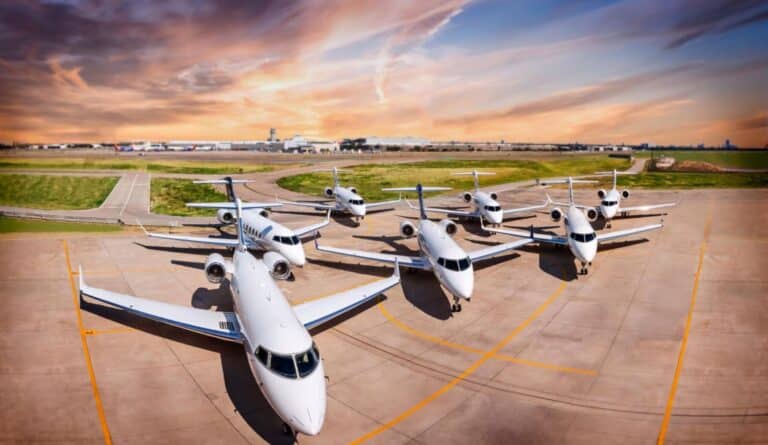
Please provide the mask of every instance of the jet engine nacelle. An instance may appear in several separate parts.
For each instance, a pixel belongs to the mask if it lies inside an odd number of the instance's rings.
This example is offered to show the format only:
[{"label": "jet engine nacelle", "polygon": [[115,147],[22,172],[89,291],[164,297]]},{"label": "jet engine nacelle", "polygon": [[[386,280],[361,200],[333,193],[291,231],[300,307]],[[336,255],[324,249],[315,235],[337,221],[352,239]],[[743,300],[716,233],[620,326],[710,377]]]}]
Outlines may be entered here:
[{"label": "jet engine nacelle", "polygon": [[592,222],[596,221],[599,215],[598,211],[594,208],[589,208],[584,211],[585,215],[590,222]]},{"label": "jet engine nacelle", "polygon": [[328,187],[327,186],[324,190],[324,194],[328,197],[333,197],[334,195],[334,191],[332,188]]},{"label": "jet engine nacelle", "polygon": [[217,218],[220,223],[225,224],[230,224],[234,222],[236,218],[235,214],[232,210],[226,209],[219,209],[217,212]]},{"label": "jet engine nacelle", "polygon": [[559,222],[563,215],[562,209],[558,208],[553,208],[550,212],[551,219],[555,222]]},{"label": "jet engine nacelle", "polygon": [[207,258],[204,269],[207,278],[209,282],[218,284],[222,282],[226,276],[227,264],[225,259],[219,253],[214,253]]},{"label": "jet engine nacelle", "polygon": [[606,198],[605,197],[607,194],[606,190],[602,189],[601,189],[597,191],[597,194],[600,199]]},{"label": "jet engine nacelle", "polygon": [[407,237],[411,237],[415,235],[417,230],[416,228],[411,222],[407,221],[403,221],[400,223],[400,227],[399,229],[402,236]]},{"label": "jet engine nacelle", "polygon": [[456,224],[452,221],[447,219],[443,219],[440,223],[440,225],[445,231],[449,236],[451,236],[455,235],[458,229],[457,228]]},{"label": "jet engine nacelle", "polygon": [[284,280],[290,277],[291,273],[290,265],[287,259],[278,253],[271,251],[269,251],[264,254],[262,259],[274,279]]},{"label": "jet engine nacelle", "polygon": [[623,196],[621,197],[625,199],[629,198],[630,194],[629,190],[625,190],[627,189],[623,190],[621,194]]},{"label": "jet engine nacelle", "polygon": [[496,200],[498,199],[498,196],[496,192],[491,192],[489,195],[491,199]]},{"label": "jet engine nacelle", "polygon": [[464,194],[463,192],[462,198],[466,203],[470,203],[471,202],[473,197],[471,193],[467,192],[465,192]]},{"label": "jet engine nacelle", "polygon": [[349,187],[349,189],[352,193],[356,194],[358,193],[356,187]]}]

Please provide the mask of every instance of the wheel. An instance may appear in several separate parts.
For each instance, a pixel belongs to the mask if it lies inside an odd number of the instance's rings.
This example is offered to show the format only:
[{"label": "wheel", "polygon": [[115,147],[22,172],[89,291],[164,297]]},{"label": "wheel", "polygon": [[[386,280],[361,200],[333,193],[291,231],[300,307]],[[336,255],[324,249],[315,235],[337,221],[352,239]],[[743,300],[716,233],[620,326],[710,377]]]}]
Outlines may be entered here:
[{"label": "wheel", "polygon": [[451,311],[452,313],[457,312],[456,304],[452,304],[451,307]]},{"label": "wheel", "polygon": [[461,304],[459,302],[457,305],[457,312],[461,312],[462,308]]},{"label": "wheel", "polygon": [[283,422],[282,426],[282,430],[283,434],[288,435],[292,435],[293,433],[292,429],[287,423]]}]

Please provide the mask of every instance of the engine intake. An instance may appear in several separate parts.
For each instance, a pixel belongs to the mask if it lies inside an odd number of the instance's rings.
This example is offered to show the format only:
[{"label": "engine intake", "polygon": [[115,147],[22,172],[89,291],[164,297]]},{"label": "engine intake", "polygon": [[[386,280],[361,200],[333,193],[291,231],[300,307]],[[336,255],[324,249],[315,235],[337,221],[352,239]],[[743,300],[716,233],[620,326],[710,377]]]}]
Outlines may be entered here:
[{"label": "engine intake", "polygon": [[411,222],[407,221],[402,221],[400,224],[400,229],[399,229],[402,236],[407,237],[411,237],[415,235],[416,233],[416,228]]},{"label": "engine intake", "polygon": [[622,191],[622,197],[625,199],[629,198],[630,194],[629,190],[626,190],[626,189]]},{"label": "engine intake", "polygon": [[228,209],[219,209],[217,212],[217,218],[220,223],[226,224],[230,224],[234,222],[236,218],[235,213]]},{"label": "engine intake", "polygon": [[590,222],[592,222],[596,221],[599,215],[598,211],[594,208],[590,208],[585,210],[585,215]]},{"label": "engine intake", "polygon": [[467,192],[465,192],[464,194],[463,192],[462,198],[466,203],[470,203],[471,202],[473,197],[471,193]]},{"label": "engine intake", "polygon": [[551,219],[555,222],[559,222],[563,216],[563,211],[559,208],[553,208],[550,212]]},{"label": "engine intake", "polygon": [[451,236],[455,235],[458,229],[457,230],[457,225],[452,221],[447,219],[443,219],[440,223],[440,225],[445,231],[449,236]]},{"label": "engine intake", "polygon": [[262,209],[259,213],[259,215],[265,218],[268,218],[269,214],[267,209]]},{"label": "engine intake", "polygon": [[496,200],[498,199],[498,196],[496,192],[491,192],[489,195],[491,199]]},{"label": "engine intake", "polygon": [[606,198],[605,197],[607,194],[606,190],[602,189],[601,189],[597,191],[597,194],[600,199]]},{"label": "engine intake", "polygon": [[209,282],[217,284],[222,282],[226,276],[227,264],[225,259],[219,253],[214,253],[207,258],[204,269],[207,278]]},{"label": "engine intake", "polygon": [[328,187],[327,186],[324,190],[324,194],[328,197],[333,197],[334,195],[334,191],[332,188]]},{"label": "engine intake", "polygon": [[357,187],[349,187],[349,189],[352,193],[357,194],[358,192],[356,188]]},{"label": "engine intake", "polygon": [[274,279],[284,280],[289,278],[291,274],[290,264],[289,264],[288,260],[278,253],[271,251],[269,251],[264,254],[262,259]]}]

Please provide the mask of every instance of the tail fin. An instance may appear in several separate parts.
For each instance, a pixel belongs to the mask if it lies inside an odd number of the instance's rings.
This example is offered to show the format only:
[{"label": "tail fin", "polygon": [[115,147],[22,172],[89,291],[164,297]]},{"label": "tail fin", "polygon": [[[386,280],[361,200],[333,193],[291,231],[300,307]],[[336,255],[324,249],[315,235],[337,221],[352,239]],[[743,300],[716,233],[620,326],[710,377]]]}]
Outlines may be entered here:
[{"label": "tail fin", "polygon": [[572,177],[568,177],[568,182],[569,199],[569,203],[570,205],[574,205],[573,183],[573,181]]},{"label": "tail fin", "polygon": [[236,197],[235,201],[236,205],[236,213],[237,219],[236,223],[237,225],[238,245],[238,249],[242,251],[247,250],[247,245],[245,240],[245,236],[244,232],[242,214],[242,204],[240,199]]},{"label": "tail fin", "polygon": [[417,184],[416,189],[418,197],[419,206],[420,218],[422,220],[426,220],[427,216],[425,210],[423,199],[423,187],[421,183]]},{"label": "tail fin", "polygon": [[234,179],[228,176],[221,179],[211,180],[196,180],[192,183],[199,184],[221,184],[225,185],[226,189],[227,199],[232,202],[234,202],[236,198],[236,195],[234,191],[233,184],[241,184],[254,182],[250,180]]},{"label": "tail fin", "polygon": [[479,176],[484,175],[495,175],[495,172],[483,172],[475,170],[470,171],[472,172],[465,172],[453,173],[454,176],[473,176],[474,184],[476,192],[479,190]]}]

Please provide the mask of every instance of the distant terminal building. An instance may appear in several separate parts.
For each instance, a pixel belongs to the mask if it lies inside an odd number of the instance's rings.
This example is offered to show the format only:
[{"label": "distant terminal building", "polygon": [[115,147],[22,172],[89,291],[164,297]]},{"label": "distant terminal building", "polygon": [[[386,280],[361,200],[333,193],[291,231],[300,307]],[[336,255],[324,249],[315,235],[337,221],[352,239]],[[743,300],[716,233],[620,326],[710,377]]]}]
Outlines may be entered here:
[{"label": "distant terminal building", "polygon": [[270,128],[268,142],[276,142],[278,141],[277,137],[276,130],[275,128]]},{"label": "distant terminal building", "polygon": [[314,138],[309,138],[299,135],[294,135],[292,138],[282,141],[282,150],[288,152],[312,152],[316,153],[327,152],[334,152],[339,150],[339,143],[335,141],[331,141]]},{"label": "distant terminal building", "polygon": [[369,136],[361,138],[345,139],[340,146],[344,150],[399,150],[404,149],[404,150],[427,147],[431,144],[429,140],[424,138],[405,136],[407,137],[388,137]]}]

